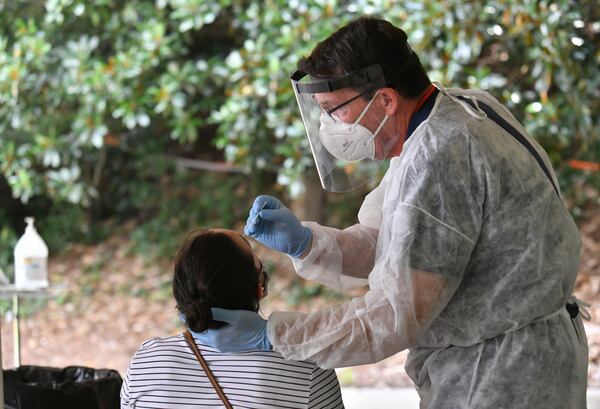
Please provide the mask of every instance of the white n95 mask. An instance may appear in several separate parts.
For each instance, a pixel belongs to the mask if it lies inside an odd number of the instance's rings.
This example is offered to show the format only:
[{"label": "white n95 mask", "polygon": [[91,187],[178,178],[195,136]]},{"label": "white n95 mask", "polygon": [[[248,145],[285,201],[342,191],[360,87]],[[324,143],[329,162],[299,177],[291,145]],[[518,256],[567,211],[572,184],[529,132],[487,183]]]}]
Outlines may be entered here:
[{"label": "white n95 mask", "polygon": [[341,121],[336,121],[326,113],[322,112],[320,118],[320,128],[319,132],[320,138],[324,146],[331,155],[338,159],[351,162],[366,159],[375,159],[375,138],[385,124],[389,116],[386,115],[374,133],[359,123],[366,113],[374,100],[377,93],[376,93],[354,123],[345,123]]}]

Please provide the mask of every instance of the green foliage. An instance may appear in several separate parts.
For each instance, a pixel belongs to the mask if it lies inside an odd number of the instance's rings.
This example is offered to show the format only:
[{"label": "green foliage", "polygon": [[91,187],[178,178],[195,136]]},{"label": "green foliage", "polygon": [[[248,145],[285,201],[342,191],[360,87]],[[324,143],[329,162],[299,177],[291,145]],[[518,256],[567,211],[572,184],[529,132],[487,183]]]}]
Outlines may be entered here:
[{"label": "green foliage", "polygon": [[108,1],[51,0],[1,3],[0,32],[0,129],[0,159],[2,171],[13,189],[13,195],[26,202],[31,196],[42,194],[87,205],[98,196],[98,175],[94,171],[104,146],[144,143],[134,130],[145,130],[145,138],[157,135],[185,142],[195,140],[209,112],[220,104],[221,94],[218,77],[212,75],[212,65],[220,63],[222,50],[194,49],[199,39],[195,35],[206,23],[212,23],[221,10],[219,4],[212,2],[210,8],[205,1]]},{"label": "green foliage", "polygon": [[[274,182],[298,192],[300,178],[313,164],[288,78],[300,56],[307,55],[317,43],[345,23],[363,14],[378,14],[403,28],[433,78],[449,86],[478,87],[488,90],[507,105],[549,152],[567,195],[579,203],[598,195],[599,177],[570,170],[565,163],[572,158],[600,162],[600,131],[599,12],[596,2],[495,0],[482,3],[460,0],[408,2],[385,0],[264,0],[18,0],[0,2],[0,172],[10,188],[10,194],[31,208],[38,199],[47,202],[45,215],[56,214],[55,220],[45,220],[50,245],[77,237],[103,237],[95,222],[115,216],[118,220],[134,218],[143,225],[135,234],[139,247],[175,236],[192,227],[214,223],[229,225],[244,219],[247,203],[255,191],[268,189]],[[224,158],[251,172],[252,178],[177,172],[175,155],[215,160]],[[2,214],[5,201],[0,202],[0,262],[5,263],[18,231],[14,214]],[[357,204],[340,200],[341,214],[353,214]],[[343,215],[332,221],[343,225]]]},{"label": "green foliage", "polygon": [[295,280],[285,292],[285,300],[287,305],[292,308],[302,305],[308,305],[316,299],[319,298],[328,300],[343,301],[349,300],[348,295],[339,291],[333,290],[321,284],[307,283]]},{"label": "green foliage", "polygon": [[178,172],[171,181],[169,186],[165,186],[160,195],[156,195],[145,206],[150,209],[156,209],[146,223],[141,223],[133,232],[131,238],[135,244],[130,250],[139,254],[152,255],[164,260],[169,260],[173,258],[186,233],[193,229],[214,227],[239,228],[236,224],[246,220],[247,210],[251,205],[251,196],[247,190],[248,178],[243,175],[214,175],[207,173],[190,174],[185,172]]},{"label": "green foliage", "polygon": [[[16,244],[18,239],[15,232],[8,226],[5,225],[0,228],[0,267],[4,272],[9,279],[13,279],[14,275],[13,256],[13,250]],[[4,217],[0,220],[6,220]]]},{"label": "green foliage", "polygon": [[[298,57],[309,53],[316,43],[350,20],[366,13],[374,13],[385,17],[408,32],[411,45],[418,53],[434,79],[451,86],[478,87],[487,90],[505,103],[549,152],[556,168],[565,172],[567,159],[576,158],[600,161],[600,121],[597,113],[600,109],[600,82],[598,42],[600,30],[599,11],[594,2],[496,1],[481,3],[461,0],[416,2],[360,1],[350,3],[333,1],[302,1],[284,2],[271,0],[260,4],[256,2],[236,14],[234,21],[246,28],[248,37],[241,48],[232,52],[226,61],[231,81],[230,95],[220,109],[211,117],[220,124],[217,142],[235,160],[256,161],[263,166],[277,166],[282,183],[295,179],[310,163],[306,141],[294,102],[287,75],[294,70]],[[563,187],[569,187],[569,172],[561,180]]]}]

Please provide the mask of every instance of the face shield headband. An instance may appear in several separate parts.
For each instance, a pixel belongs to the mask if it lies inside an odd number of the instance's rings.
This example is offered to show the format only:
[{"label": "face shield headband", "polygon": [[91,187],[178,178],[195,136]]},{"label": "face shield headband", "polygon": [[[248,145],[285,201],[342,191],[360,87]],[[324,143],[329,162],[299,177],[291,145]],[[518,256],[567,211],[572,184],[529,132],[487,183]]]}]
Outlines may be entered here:
[{"label": "face shield headband", "polygon": [[294,86],[294,91],[299,94],[307,94],[330,93],[345,88],[350,88],[362,91],[368,88],[372,88],[376,84],[385,84],[382,68],[378,65],[374,65],[352,72],[340,77],[332,78],[312,78],[310,82],[300,82],[308,74],[302,71],[295,71],[290,78]]}]

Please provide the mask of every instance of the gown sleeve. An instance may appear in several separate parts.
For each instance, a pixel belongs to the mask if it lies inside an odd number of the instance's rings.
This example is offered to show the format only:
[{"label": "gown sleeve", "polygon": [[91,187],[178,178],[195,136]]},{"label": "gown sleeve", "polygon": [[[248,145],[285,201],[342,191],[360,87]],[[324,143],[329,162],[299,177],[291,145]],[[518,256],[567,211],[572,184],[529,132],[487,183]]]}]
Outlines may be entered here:
[{"label": "gown sleeve", "polygon": [[304,278],[316,281],[335,289],[348,289],[366,285],[369,273],[373,270],[376,251],[378,233],[381,220],[381,203],[384,189],[380,186],[367,195],[358,214],[359,223],[342,230],[334,228],[323,226],[313,222],[304,222],[303,224],[311,229],[313,234],[312,247],[308,254],[302,259],[290,257],[297,273]]}]

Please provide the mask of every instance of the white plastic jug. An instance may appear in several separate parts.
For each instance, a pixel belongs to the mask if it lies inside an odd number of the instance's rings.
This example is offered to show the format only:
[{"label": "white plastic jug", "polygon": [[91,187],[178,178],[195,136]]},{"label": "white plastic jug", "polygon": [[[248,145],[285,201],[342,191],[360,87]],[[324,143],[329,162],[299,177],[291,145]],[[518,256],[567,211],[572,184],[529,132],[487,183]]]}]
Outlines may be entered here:
[{"label": "white plastic jug", "polygon": [[28,216],[25,220],[27,224],[25,232],[17,242],[14,252],[15,274],[15,286],[18,288],[39,288],[48,286],[48,271],[47,267],[48,253],[48,247],[36,230],[34,226],[34,218]]}]

